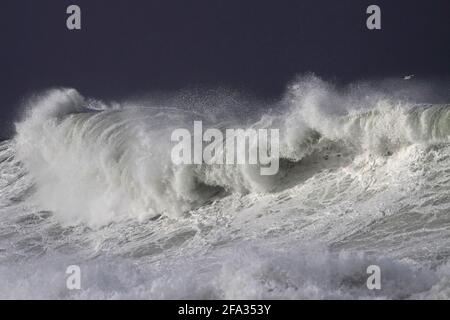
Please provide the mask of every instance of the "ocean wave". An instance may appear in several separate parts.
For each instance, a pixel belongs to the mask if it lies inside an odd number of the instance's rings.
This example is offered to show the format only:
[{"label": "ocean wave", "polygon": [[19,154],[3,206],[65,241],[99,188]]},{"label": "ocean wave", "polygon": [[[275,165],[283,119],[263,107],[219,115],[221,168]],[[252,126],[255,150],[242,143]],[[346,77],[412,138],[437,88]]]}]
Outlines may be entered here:
[{"label": "ocean wave", "polygon": [[355,159],[362,156],[367,159],[372,157],[385,158],[411,145],[447,143],[450,131],[450,105],[419,105],[377,97],[362,100],[343,95],[317,78],[309,81],[291,86],[285,98],[278,106],[282,109],[275,113],[263,114],[246,128],[276,128],[280,130],[280,171],[274,176],[260,176],[258,165],[173,165],[170,159],[170,134],[175,128],[191,127],[194,120],[201,120],[211,127],[223,128],[234,125],[232,121],[218,121],[203,113],[159,106],[143,108],[127,104],[110,106],[99,101],[84,98],[75,89],[53,89],[30,101],[28,111],[22,120],[16,124],[17,132],[15,139],[16,156],[25,166],[37,184],[35,198],[43,207],[58,214],[65,224],[87,223],[93,227],[128,218],[143,220],[163,214],[177,217],[207,202],[231,193],[276,192],[296,185],[324,170],[337,170],[355,166]]},{"label": "ocean wave", "polygon": [[[221,108],[195,107],[191,100],[183,105],[185,99],[111,103],[84,97],[74,89],[53,89],[32,98],[21,120],[16,123],[17,132],[14,138],[0,143],[0,280],[3,284],[0,294],[3,298],[121,299],[125,298],[272,299],[287,298],[360,299],[436,299],[449,297],[450,180],[449,105],[399,98],[393,94],[370,89],[343,90],[314,77],[306,77],[290,85],[283,99],[270,105],[232,98],[237,111],[227,115]],[[174,165],[170,159],[172,130],[191,127],[199,119],[205,128],[277,128],[280,134],[280,169],[275,176],[260,176],[259,165]],[[65,268],[71,264],[80,265],[83,274],[82,291],[68,291],[65,287]],[[382,291],[369,291],[366,285],[367,265],[379,265],[382,271]],[[204,99],[224,106],[223,97]]]}]

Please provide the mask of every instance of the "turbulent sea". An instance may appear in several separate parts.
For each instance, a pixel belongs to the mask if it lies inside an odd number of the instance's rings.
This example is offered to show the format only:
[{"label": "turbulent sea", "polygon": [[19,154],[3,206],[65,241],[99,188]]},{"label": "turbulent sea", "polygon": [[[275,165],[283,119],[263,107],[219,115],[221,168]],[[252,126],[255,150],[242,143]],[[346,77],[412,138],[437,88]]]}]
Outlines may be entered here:
[{"label": "turbulent sea", "polygon": [[[262,102],[224,92],[209,92],[207,96],[192,99],[182,94],[177,98],[144,99],[119,103],[107,103],[83,96],[74,89],[52,89],[30,98],[16,124],[16,136],[0,144],[0,299],[324,299],[448,299],[450,293],[450,103],[425,103],[416,89],[412,96],[401,89],[378,90],[362,85],[341,90],[311,75],[289,85],[284,97],[276,102]],[[202,120],[205,128],[278,128],[280,132],[280,170],[275,176],[260,176],[256,165],[173,165],[170,158],[172,131],[177,128],[192,129],[194,120]],[[77,264],[81,271],[81,290],[66,289],[66,267]],[[381,272],[381,290],[369,290],[366,285],[368,265],[379,265]]]}]

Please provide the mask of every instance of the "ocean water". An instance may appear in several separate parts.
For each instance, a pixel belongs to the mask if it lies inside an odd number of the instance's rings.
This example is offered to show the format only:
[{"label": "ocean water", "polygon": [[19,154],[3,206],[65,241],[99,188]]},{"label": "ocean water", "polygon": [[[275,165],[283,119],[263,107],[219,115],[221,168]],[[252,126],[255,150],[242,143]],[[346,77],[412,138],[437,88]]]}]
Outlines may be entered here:
[{"label": "ocean water", "polygon": [[[302,78],[288,86],[285,96],[277,102],[261,102],[215,91],[199,99],[182,98],[107,103],[82,96],[76,89],[51,89],[31,97],[16,125],[16,136],[0,144],[0,298],[7,299],[401,299],[448,299],[450,293],[450,103],[424,103],[418,87],[407,94],[403,89],[377,90],[361,85],[343,90],[312,76]],[[280,132],[280,171],[274,176],[259,176],[257,165],[172,165],[170,134],[176,128],[192,128],[193,120],[202,120],[204,128],[278,128]],[[66,286],[66,267],[77,264],[81,271],[81,290],[68,290]],[[381,290],[369,290],[366,285],[368,265],[379,265],[381,272]]]}]

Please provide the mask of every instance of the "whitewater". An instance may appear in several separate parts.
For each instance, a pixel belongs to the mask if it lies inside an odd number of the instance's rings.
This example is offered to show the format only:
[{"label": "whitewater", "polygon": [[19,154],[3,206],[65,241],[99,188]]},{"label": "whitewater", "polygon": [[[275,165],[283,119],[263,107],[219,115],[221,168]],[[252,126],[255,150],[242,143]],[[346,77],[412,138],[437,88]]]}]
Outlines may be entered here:
[{"label": "whitewater", "polygon": [[[280,101],[264,101],[221,90],[190,96],[185,92],[172,97],[132,99],[120,102],[106,102],[83,96],[75,89],[57,88],[38,93],[29,98],[16,124],[16,135],[0,144],[0,299],[394,299],[449,299],[450,293],[450,103],[427,103],[422,83],[412,90],[394,86],[386,90],[376,90],[369,85],[360,84],[341,89],[314,76],[305,76],[291,83]],[[170,160],[172,130],[192,126],[193,121],[202,121],[205,128],[275,128],[280,130],[280,170],[275,176],[261,176],[258,165],[174,165]],[[80,265],[82,290],[67,290],[65,269],[70,265]],[[378,264],[382,275],[381,290],[368,290],[366,267]]]}]

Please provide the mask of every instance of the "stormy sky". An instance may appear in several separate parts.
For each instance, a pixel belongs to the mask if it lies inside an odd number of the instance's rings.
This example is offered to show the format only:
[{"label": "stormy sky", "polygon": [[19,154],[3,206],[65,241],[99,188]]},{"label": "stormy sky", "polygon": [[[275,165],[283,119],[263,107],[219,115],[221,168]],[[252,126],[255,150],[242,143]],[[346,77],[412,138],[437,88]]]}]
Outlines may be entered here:
[{"label": "stormy sky", "polygon": [[[363,79],[373,79],[414,74],[424,78],[431,77],[445,78],[450,76],[450,0],[327,0],[266,1],[260,0],[177,0],[1,0],[0,7],[0,90],[1,96],[0,115],[1,135],[8,135],[11,131],[10,123],[16,116],[23,99],[34,92],[55,86],[74,87],[84,95],[105,99],[119,99],[156,90],[168,92],[182,88],[200,86],[223,86],[245,90],[269,97],[280,95],[288,82],[298,74],[313,72],[322,77],[343,83]],[[71,4],[78,4],[82,11],[82,31],[69,31],[66,27],[66,7]],[[382,30],[371,31],[366,28],[366,8],[371,4],[380,5],[382,12]]]}]

